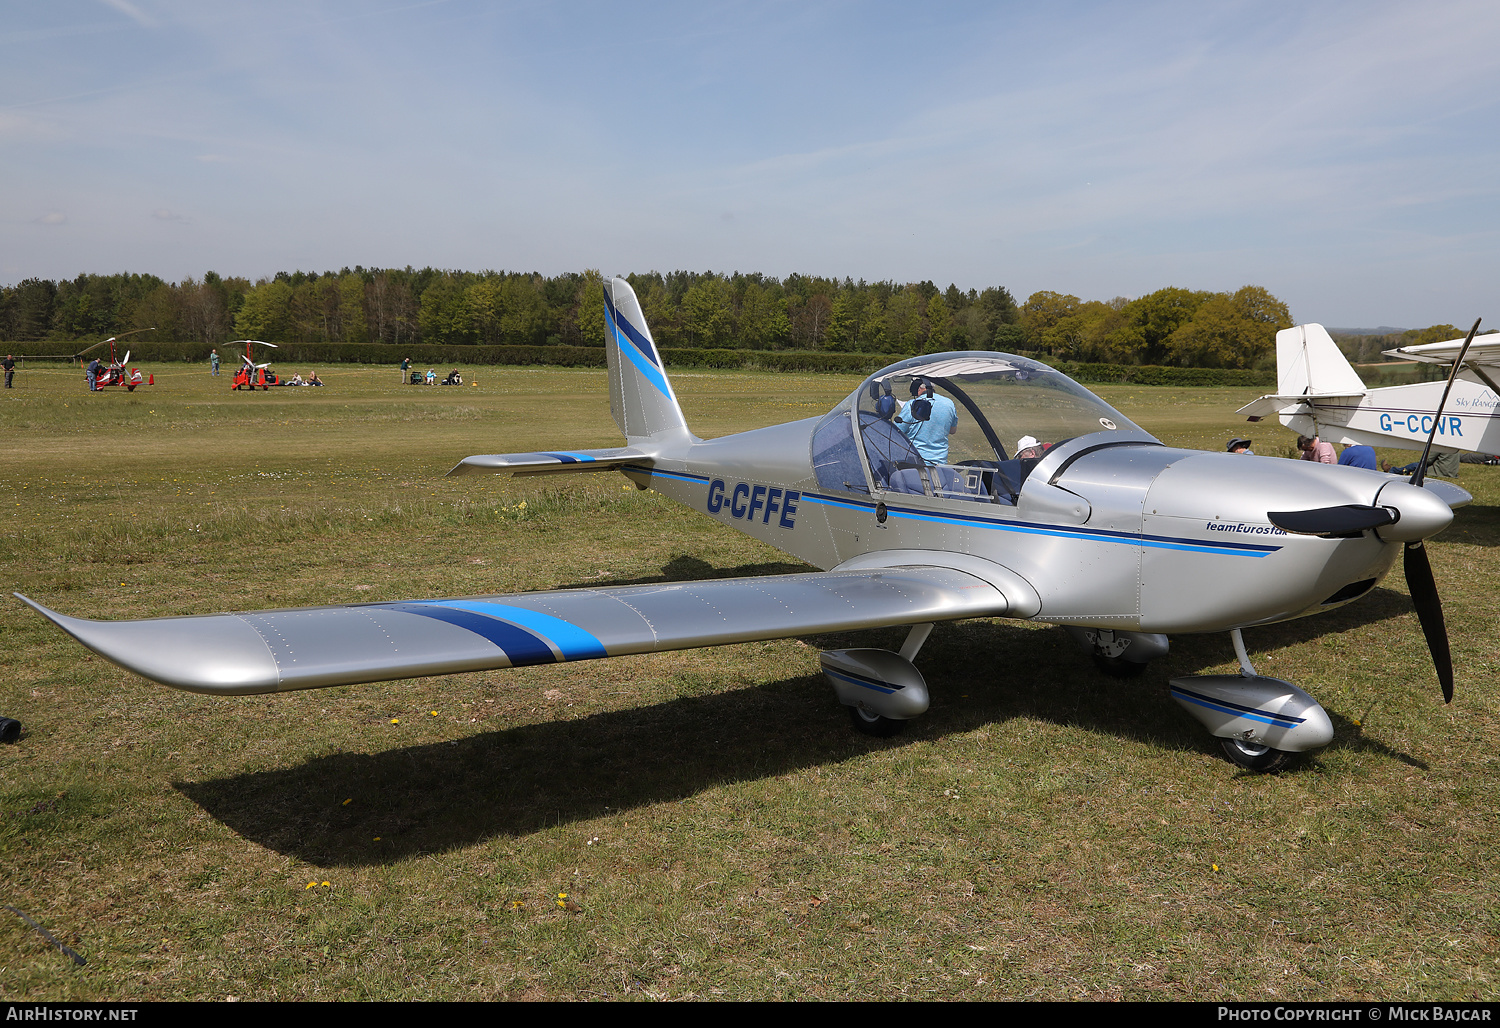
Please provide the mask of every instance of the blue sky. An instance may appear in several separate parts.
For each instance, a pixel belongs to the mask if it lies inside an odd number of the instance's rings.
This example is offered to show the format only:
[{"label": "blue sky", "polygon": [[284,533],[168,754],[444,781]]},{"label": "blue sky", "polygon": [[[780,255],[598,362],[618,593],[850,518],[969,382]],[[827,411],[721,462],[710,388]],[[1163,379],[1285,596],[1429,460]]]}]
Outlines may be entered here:
[{"label": "blue sky", "polygon": [[1342,326],[1463,324],[1482,314],[1500,328],[1500,131],[1500,8],[1492,3],[943,4],[823,3],[316,2],[219,4],[205,0],[57,0],[8,6],[0,27],[0,282],[133,270],[179,279],[209,270],[255,278],[281,270],[403,265],[543,271],[756,270],[1008,287],[1020,299],[1041,288],[1102,300],[1172,285],[1219,291],[1259,283],[1287,301],[1296,319]]}]

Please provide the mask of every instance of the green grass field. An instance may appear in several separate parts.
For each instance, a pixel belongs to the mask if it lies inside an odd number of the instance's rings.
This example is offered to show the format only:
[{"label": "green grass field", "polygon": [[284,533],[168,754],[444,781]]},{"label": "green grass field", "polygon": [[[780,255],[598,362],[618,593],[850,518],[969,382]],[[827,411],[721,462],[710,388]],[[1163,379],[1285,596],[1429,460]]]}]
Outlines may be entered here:
[{"label": "green grass field", "polygon": [[[184,694],[143,681],[90,654],[7,594],[15,589],[72,615],[113,618],[794,571],[798,562],[609,474],[548,481],[442,477],[465,454],[618,445],[603,371],[474,367],[462,389],[399,386],[396,369],[319,369],[329,386],[240,395],[196,366],[155,365],[156,386],[89,395],[77,370],[26,368],[0,397],[0,549],[5,605],[0,714],[23,720],[25,736],[0,750],[0,903],[23,911],[89,960],[78,968],[11,911],[0,909],[0,995],[7,999],[992,999],[1495,999],[1500,976],[1496,642],[1500,469],[1463,467],[1474,502],[1430,548],[1454,643],[1458,698],[1444,707],[1399,571],[1365,600],[1325,616],[1245,633],[1260,671],[1299,682],[1330,710],[1338,733],[1329,749],[1280,776],[1242,775],[1167,694],[1168,676],[1235,668],[1228,637],[1174,637],[1171,655],[1126,684],[1101,677],[1059,629],[996,620],[938,626],[918,661],[933,691],[933,709],[892,741],[856,736],[816,665],[820,646],[899,645],[901,632],[866,633],[239,699]],[[821,413],[858,383],[854,377],[683,373],[672,376],[695,432],[710,436]],[[1105,386],[1096,391],[1169,443],[1213,449],[1247,427],[1231,413],[1256,391]],[[1290,432],[1249,425],[1261,455],[1291,454]]]}]

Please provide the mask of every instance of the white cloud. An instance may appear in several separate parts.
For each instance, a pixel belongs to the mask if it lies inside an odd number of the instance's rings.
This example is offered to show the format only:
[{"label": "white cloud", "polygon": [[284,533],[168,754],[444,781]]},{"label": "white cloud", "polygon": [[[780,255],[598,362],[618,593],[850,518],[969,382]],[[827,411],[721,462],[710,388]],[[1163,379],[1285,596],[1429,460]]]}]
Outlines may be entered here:
[{"label": "white cloud", "polygon": [[125,15],[140,25],[146,27],[151,27],[155,22],[133,3],[128,0],[99,0],[105,5]]}]

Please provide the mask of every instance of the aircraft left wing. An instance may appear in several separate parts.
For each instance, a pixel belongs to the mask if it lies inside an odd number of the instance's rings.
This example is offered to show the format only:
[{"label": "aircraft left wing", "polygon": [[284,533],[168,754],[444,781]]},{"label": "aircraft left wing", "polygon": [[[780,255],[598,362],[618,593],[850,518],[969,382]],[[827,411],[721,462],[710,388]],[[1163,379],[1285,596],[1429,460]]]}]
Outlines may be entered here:
[{"label": "aircraft left wing", "polygon": [[629,446],[606,449],[571,451],[552,451],[504,454],[475,455],[466,458],[448,472],[448,477],[473,474],[511,474],[517,477],[545,474],[611,471],[630,463],[650,463],[650,456],[641,450]]},{"label": "aircraft left wing", "polygon": [[90,649],[122,667],[153,681],[191,691],[224,694],[254,694],[561,662],[886,626],[1007,615],[1014,605],[996,586],[960,570],[936,567],[901,567],[593,589],[575,589],[442,600],[366,604],[109,622],[67,617],[15,594]]}]

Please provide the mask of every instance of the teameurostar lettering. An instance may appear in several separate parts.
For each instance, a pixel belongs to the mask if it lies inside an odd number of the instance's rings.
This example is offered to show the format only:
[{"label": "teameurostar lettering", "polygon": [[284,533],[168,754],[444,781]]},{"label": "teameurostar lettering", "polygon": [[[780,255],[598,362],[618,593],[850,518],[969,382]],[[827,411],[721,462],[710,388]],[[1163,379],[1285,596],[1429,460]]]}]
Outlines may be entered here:
[{"label": "teameurostar lettering", "polygon": [[777,523],[781,528],[794,529],[800,491],[743,483],[733,483],[732,488],[723,479],[713,479],[710,484],[706,506],[708,512],[714,515],[724,511],[736,519],[753,521],[759,519],[762,524],[770,524],[773,515],[778,515]]},{"label": "teameurostar lettering", "polygon": [[[1433,416],[1413,413],[1404,418],[1398,416],[1394,418],[1387,412],[1379,415],[1379,424],[1382,431],[1389,432],[1395,427],[1404,427],[1409,433],[1427,435],[1433,431]],[[1437,436],[1462,436],[1462,417],[1450,415],[1446,418],[1440,418],[1437,427]]]},{"label": "teameurostar lettering", "polygon": [[1273,525],[1266,525],[1239,523],[1212,522],[1206,522],[1206,529],[1210,531],[1243,534],[1273,535],[1282,536],[1289,534]]},{"label": "teameurostar lettering", "polygon": [[9,1006],[6,1012],[6,1021],[135,1021],[137,1009],[100,1009]]}]

